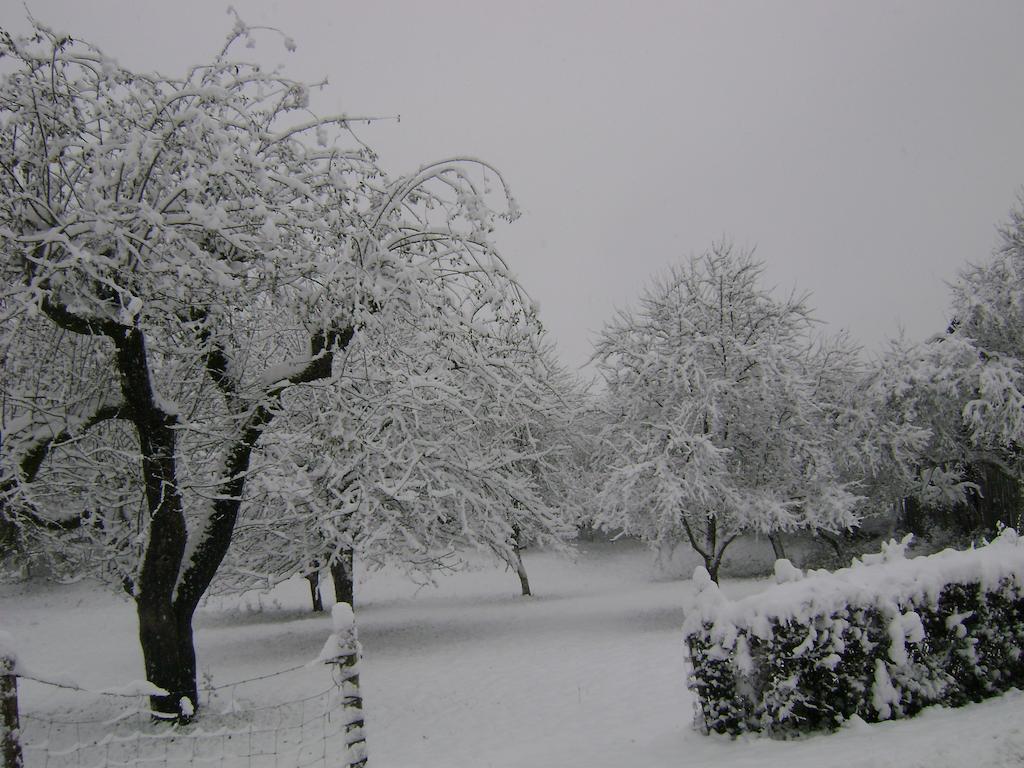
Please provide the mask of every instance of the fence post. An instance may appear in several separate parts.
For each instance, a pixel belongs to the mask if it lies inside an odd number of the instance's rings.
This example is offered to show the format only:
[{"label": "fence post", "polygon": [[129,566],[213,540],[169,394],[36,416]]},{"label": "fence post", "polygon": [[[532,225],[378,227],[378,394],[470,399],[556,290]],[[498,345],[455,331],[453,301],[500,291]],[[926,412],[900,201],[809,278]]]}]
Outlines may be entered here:
[{"label": "fence post", "polygon": [[[23,768],[23,758],[19,735],[19,721],[17,691],[17,678],[15,674],[15,659],[13,653],[4,649],[0,649],[0,768]],[[4,638],[0,638],[1,645]]]},{"label": "fence post", "polygon": [[367,764],[367,754],[361,693],[359,687],[358,661],[361,653],[352,608],[348,603],[335,603],[332,609],[333,632],[320,655],[321,660],[333,666],[340,691],[340,700],[342,715],[345,719],[346,745],[346,768],[364,768]]}]

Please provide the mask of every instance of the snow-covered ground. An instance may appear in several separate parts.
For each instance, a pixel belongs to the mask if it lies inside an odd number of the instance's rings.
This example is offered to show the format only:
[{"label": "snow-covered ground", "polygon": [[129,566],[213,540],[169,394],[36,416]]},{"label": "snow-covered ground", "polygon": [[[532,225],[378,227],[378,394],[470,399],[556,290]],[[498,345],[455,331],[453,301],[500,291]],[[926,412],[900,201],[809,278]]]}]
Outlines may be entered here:
[{"label": "snow-covered ground", "polygon": [[[490,567],[441,576],[438,587],[418,588],[394,572],[370,573],[359,586],[357,619],[365,653],[362,672],[371,765],[379,768],[524,766],[645,768],[699,766],[814,766],[985,767],[1024,765],[1024,694],[1013,692],[996,700],[958,710],[931,710],[911,721],[849,726],[839,733],[786,742],[753,737],[736,740],[703,736],[692,729],[693,701],[687,689],[680,628],[692,585],[654,569],[649,553],[629,542],[583,544],[576,562],[541,552],[525,556],[536,597],[521,599],[515,574]],[[142,677],[131,605],[83,582],[63,588],[33,583],[0,587],[0,628],[12,633],[24,664],[42,676],[71,678],[81,685],[100,689]],[[315,658],[331,629],[328,616],[309,614],[305,581],[283,585],[269,595],[210,600],[196,620],[200,666],[217,685],[291,667]],[[283,697],[308,693],[326,678],[323,668],[312,668],[274,679],[260,695]],[[25,711],[57,706],[55,696],[26,681],[21,692]],[[767,581],[724,578],[724,589],[733,597],[764,589]],[[692,564],[676,561],[674,573]]]}]

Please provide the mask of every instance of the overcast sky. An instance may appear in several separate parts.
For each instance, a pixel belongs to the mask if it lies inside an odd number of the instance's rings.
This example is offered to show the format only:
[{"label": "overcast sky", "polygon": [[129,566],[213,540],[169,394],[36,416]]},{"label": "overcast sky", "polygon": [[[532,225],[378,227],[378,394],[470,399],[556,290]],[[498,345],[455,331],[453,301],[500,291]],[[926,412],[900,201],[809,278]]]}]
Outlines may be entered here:
[{"label": "overcast sky", "polygon": [[[319,111],[402,116],[358,130],[392,172],[410,171],[424,162],[457,154],[483,157],[503,170],[525,214],[499,234],[503,254],[540,306],[542,317],[568,364],[583,364],[594,334],[616,309],[631,306],[653,274],[723,238],[756,250],[771,286],[809,291],[818,317],[876,350],[903,327],[910,338],[925,337],[945,326],[949,282],[966,262],[985,259],[1024,179],[1024,3],[1020,0],[791,2],[484,0],[374,1],[233,0],[246,23],[278,26],[299,45],[292,55],[273,37],[262,38],[252,55],[301,79],[330,81],[317,103]],[[231,27],[225,4],[212,0],[27,0],[32,14],[52,26],[100,46],[128,67],[179,74],[187,64],[210,59]],[[0,25],[23,31],[25,12],[21,0],[0,0]]]}]

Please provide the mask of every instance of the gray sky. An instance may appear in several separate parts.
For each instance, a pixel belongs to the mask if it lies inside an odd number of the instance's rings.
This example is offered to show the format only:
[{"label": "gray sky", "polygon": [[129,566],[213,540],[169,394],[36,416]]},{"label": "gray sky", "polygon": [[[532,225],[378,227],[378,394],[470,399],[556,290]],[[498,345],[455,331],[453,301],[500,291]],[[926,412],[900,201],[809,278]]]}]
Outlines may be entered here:
[{"label": "gray sky", "polygon": [[[371,1],[233,0],[246,23],[278,26],[299,44],[292,55],[273,37],[262,38],[253,55],[302,79],[331,81],[317,101],[320,112],[402,115],[401,123],[378,123],[358,131],[394,173],[454,154],[479,156],[498,166],[511,184],[525,216],[499,233],[503,253],[533,297],[566,362],[577,366],[587,359],[593,334],[617,309],[631,305],[653,274],[723,238],[757,250],[770,285],[808,291],[819,318],[875,350],[903,327],[911,339],[930,335],[946,324],[947,283],[966,262],[984,260],[996,243],[995,225],[1004,219],[1024,179],[1024,3],[1019,0],[793,2],[482,0]],[[232,23],[217,0],[27,0],[33,14],[49,25],[95,43],[129,67],[176,73],[214,55]],[[20,0],[0,0],[0,25],[23,30],[25,14]]]}]

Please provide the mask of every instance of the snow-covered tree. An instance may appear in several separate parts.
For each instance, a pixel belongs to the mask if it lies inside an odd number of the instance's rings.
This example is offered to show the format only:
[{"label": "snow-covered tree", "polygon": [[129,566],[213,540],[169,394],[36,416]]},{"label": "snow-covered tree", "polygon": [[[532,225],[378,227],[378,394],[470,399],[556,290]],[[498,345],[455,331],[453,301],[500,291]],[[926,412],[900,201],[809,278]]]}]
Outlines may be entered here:
[{"label": "snow-covered tree", "polygon": [[359,333],[403,319],[482,363],[465,334],[469,304],[488,304],[485,326],[501,326],[510,344],[535,345],[538,325],[490,244],[494,199],[515,214],[501,175],[478,161],[444,161],[393,181],[379,171],[373,154],[359,142],[347,150],[349,117],[319,118],[307,109],[307,86],[235,59],[235,50],[252,32],[239,20],[221,54],[177,78],[131,72],[95,48],[37,25],[29,38],[1,38],[6,72],[0,80],[0,352],[2,397],[0,499],[5,538],[22,547],[54,550],[71,565],[121,582],[136,603],[147,678],[172,693],[152,700],[156,712],[189,715],[197,700],[191,617],[228,551],[252,478],[277,448],[271,436],[290,408],[318,403],[298,390],[330,384]]},{"label": "snow-covered tree", "polygon": [[527,541],[559,547],[575,535],[575,516],[560,489],[575,390],[546,349],[528,350],[479,324],[457,339],[433,339],[420,328],[377,335],[367,328],[350,347],[332,389],[308,393],[314,400],[300,408],[290,408],[288,418],[261,446],[267,468],[255,476],[250,490],[259,500],[247,505],[236,541],[217,586],[224,589],[265,588],[282,579],[330,567],[337,591],[352,595],[352,559],[355,554],[372,567],[391,561],[427,579],[434,568],[455,566],[466,547],[488,550],[525,576],[518,550]]},{"label": "snow-covered tree", "polygon": [[[927,435],[913,460],[914,474],[901,490],[927,508],[948,509],[979,502],[984,494],[992,495],[1005,478],[1018,485],[1024,476],[1020,447],[1024,442],[1024,208],[1013,209],[1009,222],[1001,231],[1001,245],[987,262],[965,269],[953,287],[952,322],[946,332],[921,343],[896,342],[880,362],[877,384],[889,408]],[[1011,509],[998,511],[1005,520],[1017,523],[1019,512]],[[975,520],[968,525],[994,524],[990,521]]]},{"label": "snow-covered tree", "polygon": [[802,529],[842,530],[857,523],[860,498],[852,489],[846,472],[851,452],[848,386],[860,373],[857,351],[843,340],[815,340],[812,318],[801,297],[778,300],[758,284],[762,266],[749,255],[722,245],[670,272],[646,291],[636,311],[624,312],[601,332],[595,357],[606,384],[605,481],[598,497],[599,520],[604,526],[621,528],[660,547],[687,539],[716,578],[727,545],[743,531],[775,532]]},{"label": "snow-covered tree", "polygon": [[921,437],[914,449],[904,454],[904,471],[893,477],[890,492],[893,499],[910,496],[929,507],[947,507],[964,501],[972,486],[965,478],[966,466],[981,455],[965,430],[964,409],[975,396],[984,364],[972,342],[958,335],[943,335],[922,343],[909,343],[902,340],[894,341],[879,360],[872,385],[881,395],[880,406],[909,427],[919,430]]}]

